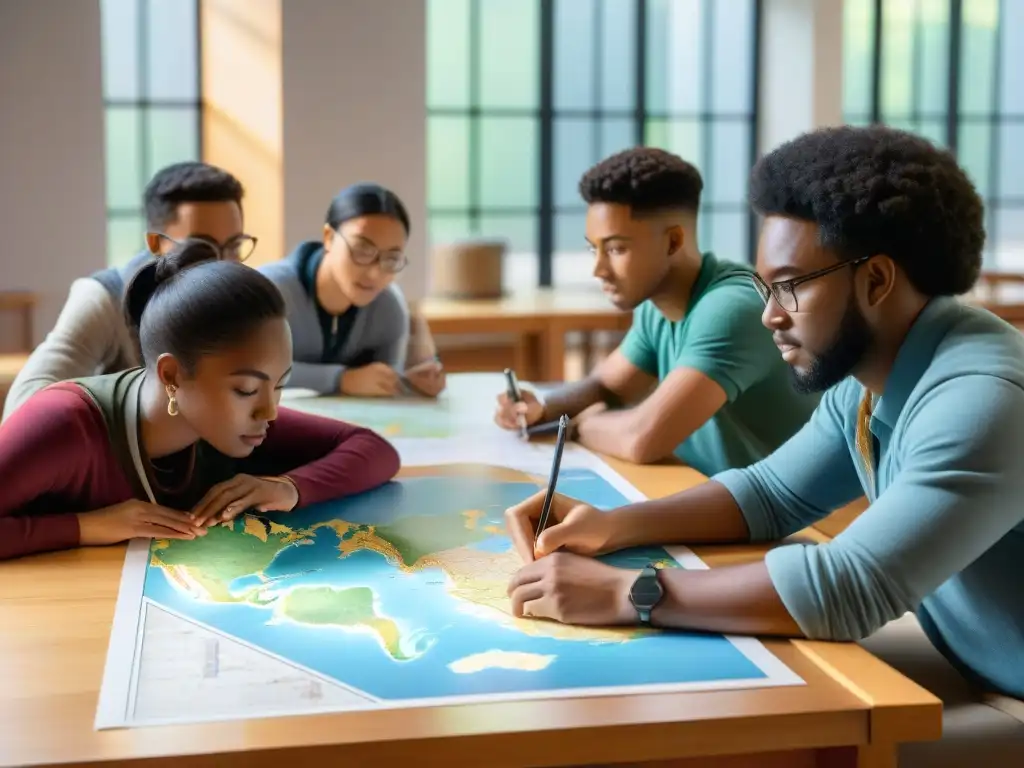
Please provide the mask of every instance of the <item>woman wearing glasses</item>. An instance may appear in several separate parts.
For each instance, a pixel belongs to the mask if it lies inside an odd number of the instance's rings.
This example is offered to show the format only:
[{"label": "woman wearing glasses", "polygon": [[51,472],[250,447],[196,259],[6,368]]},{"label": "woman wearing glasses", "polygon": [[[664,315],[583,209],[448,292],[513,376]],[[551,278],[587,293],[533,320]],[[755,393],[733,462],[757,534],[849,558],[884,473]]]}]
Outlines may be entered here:
[{"label": "woman wearing glasses", "polygon": [[361,183],[344,188],[330,203],[321,240],[302,242],[287,258],[260,268],[278,287],[285,297],[293,340],[294,365],[290,386],[312,389],[321,394],[345,394],[355,396],[394,396],[408,387],[428,396],[436,396],[445,387],[442,365],[432,355],[425,360],[406,360],[410,334],[410,313],[402,292],[393,281],[407,263],[405,251],[410,229],[409,215],[396,194],[377,184]]}]

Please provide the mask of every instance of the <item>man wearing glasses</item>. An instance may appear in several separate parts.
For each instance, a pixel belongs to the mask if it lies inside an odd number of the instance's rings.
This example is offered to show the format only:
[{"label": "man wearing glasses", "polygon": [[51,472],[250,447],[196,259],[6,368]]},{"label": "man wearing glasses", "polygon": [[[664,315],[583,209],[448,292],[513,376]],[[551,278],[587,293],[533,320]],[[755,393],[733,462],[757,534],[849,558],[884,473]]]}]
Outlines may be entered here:
[{"label": "man wearing glasses", "polygon": [[12,385],[4,406],[4,419],[39,389],[58,381],[124,370],[141,364],[138,351],[123,315],[122,306],[123,293],[132,276],[149,260],[166,252],[177,243],[189,238],[201,238],[211,243],[223,258],[243,262],[255,249],[256,239],[243,232],[242,185],[234,176],[218,168],[201,162],[183,162],[166,167],[155,174],[145,189],[143,197],[147,223],[146,248],[135,256],[123,267],[106,269],[72,282],[68,297],[53,329],[33,352]]},{"label": "man wearing glasses", "polygon": [[[979,276],[985,239],[983,200],[952,155],[909,133],[878,126],[825,129],[797,138],[764,157],[752,172],[750,195],[754,208],[765,217],[753,281],[764,302],[763,321],[802,389],[826,391],[810,422],[773,454],[745,469],[731,469],[674,496],[603,513],[562,497],[551,510],[557,522],[532,542],[543,493],[506,512],[510,531],[526,564],[508,587],[515,612],[581,624],[651,623],[656,626],[751,635],[803,636],[821,640],[858,641],[945,701],[944,740],[901,747],[900,766],[1024,765],[1024,451],[1024,336],[997,316],[956,300],[972,288]],[[787,543],[770,550],[763,561],[702,571],[667,569],[651,576],[617,569],[585,556],[640,545],[783,540],[863,494],[871,504],[850,527],[826,544]]]}]

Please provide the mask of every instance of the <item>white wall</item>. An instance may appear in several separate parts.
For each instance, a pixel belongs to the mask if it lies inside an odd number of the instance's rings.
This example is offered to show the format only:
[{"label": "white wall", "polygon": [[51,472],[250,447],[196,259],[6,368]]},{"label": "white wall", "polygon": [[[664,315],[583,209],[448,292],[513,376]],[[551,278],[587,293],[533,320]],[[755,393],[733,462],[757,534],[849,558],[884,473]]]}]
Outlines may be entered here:
[{"label": "white wall", "polygon": [[759,147],[762,154],[808,130],[842,123],[842,50],[843,0],[765,0],[763,6],[761,60],[761,84],[759,98]]},{"label": "white wall", "polygon": [[31,290],[40,293],[41,303],[35,315],[35,340],[40,341],[52,325],[66,297],[69,284],[76,277],[106,266],[106,235],[104,165],[104,125],[101,72],[99,0],[77,0],[59,3],[40,0],[0,0],[0,290]]},{"label": "white wall", "polygon": [[399,279],[408,297],[419,298],[425,290],[426,267],[425,0],[287,0],[281,3],[282,23],[283,153],[284,179],[284,233],[286,250],[302,239],[319,238],[330,199],[344,186],[359,181],[375,181],[393,189],[408,207],[413,226],[409,247],[410,263]]}]

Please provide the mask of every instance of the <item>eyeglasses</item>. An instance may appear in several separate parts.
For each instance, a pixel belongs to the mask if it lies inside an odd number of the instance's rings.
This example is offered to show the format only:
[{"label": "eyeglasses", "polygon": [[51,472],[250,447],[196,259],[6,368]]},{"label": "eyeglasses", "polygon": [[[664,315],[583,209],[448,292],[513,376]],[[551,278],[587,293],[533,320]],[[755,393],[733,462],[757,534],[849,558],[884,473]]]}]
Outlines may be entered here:
[{"label": "eyeglasses", "polygon": [[409,263],[404,253],[400,251],[382,251],[375,245],[364,240],[350,241],[341,231],[336,230],[337,234],[347,246],[351,257],[354,262],[362,266],[370,266],[379,262],[382,270],[391,273],[398,273]]},{"label": "eyeglasses", "polygon": [[778,305],[787,312],[799,312],[796,292],[796,287],[802,284],[847,267],[855,267],[873,257],[869,255],[852,260],[839,263],[817,271],[788,280],[774,282],[769,285],[756,273],[751,273],[751,280],[755,288],[765,304],[773,297]]},{"label": "eyeglasses", "polygon": [[[210,245],[217,252],[219,260],[226,260],[242,262],[249,258],[255,249],[257,242],[257,238],[247,234],[238,235],[230,239],[223,244],[206,235],[198,234],[190,236],[187,240],[200,240]],[[148,235],[153,235],[169,242],[180,247],[184,243],[162,232],[149,232]]]}]

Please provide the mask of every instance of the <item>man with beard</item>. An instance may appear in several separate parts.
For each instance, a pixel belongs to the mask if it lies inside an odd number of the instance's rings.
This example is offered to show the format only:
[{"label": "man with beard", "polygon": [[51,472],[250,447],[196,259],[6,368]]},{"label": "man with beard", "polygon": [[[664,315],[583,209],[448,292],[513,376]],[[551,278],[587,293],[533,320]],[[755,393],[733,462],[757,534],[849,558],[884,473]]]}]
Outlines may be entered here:
[{"label": "man with beard", "polygon": [[[983,205],[973,185],[951,155],[908,133],[878,126],[829,128],[799,137],[762,158],[752,173],[750,193],[753,207],[766,217],[760,239],[755,284],[764,302],[763,319],[802,390],[827,390],[811,421],[779,450],[747,469],[727,471],[676,496],[604,512],[560,496],[551,508],[555,524],[532,541],[543,492],[506,512],[509,530],[526,564],[508,586],[515,613],[581,624],[637,623],[737,634],[794,636],[860,642],[945,700],[946,716],[942,743],[905,745],[899,765],[1024,765],[1024,522],[1024,340],[1016,330],[988,312],[957,301],[978,279],[984,242]],[[587,556],[636,545],[782,540],[864,493],[871,504],[852,525],[826,545],[778,545],[760,562],[699,571],[613,568]]]},{"label": "man with beard", "polygon": [[515,430],[524,416],[527,424],[556,420],[564,413],[573,418],[574,439],[587,448],[637,463],[653,462],[674,455],[706,476],[733,467],[744,467],[768,455],[808,421],[819,397],[795,392],[788,382],[788,370],[760,321],[763,306],[750,287],[752,269],[701,251],[697,242],[698,212],[703,185],[699,170],[676,155],[656,148],[638,147],[608,157],[585,173],[578,186],[587,205],[586,240],[595,257],[594,272],[615,307],[633,313],[633,325],[620,346],[581,382],[572,383],[548,394],[543,403],[526,389],[519,404],[500,394],[495,421],[502,427]]}]

